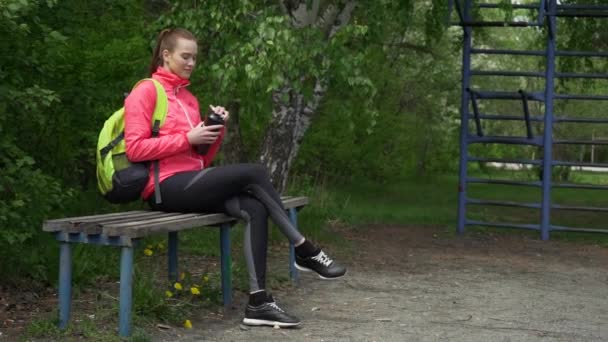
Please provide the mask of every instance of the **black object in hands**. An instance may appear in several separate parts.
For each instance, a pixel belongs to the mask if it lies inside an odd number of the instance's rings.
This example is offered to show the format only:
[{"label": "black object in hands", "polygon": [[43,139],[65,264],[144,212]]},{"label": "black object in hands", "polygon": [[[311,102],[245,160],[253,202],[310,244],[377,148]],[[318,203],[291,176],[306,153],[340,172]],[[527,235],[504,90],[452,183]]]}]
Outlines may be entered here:
[{"label": "black object in hands", "polygon": [[[219,125],[223,125],[225,124],[224,120],[222,116],[210,110],[206,117],[204,121],[204,125],[206,126]],[[207,154],[210,146],[210,144],[201,144],[197,146],[197,151],[198,153],[203,155]]]}]

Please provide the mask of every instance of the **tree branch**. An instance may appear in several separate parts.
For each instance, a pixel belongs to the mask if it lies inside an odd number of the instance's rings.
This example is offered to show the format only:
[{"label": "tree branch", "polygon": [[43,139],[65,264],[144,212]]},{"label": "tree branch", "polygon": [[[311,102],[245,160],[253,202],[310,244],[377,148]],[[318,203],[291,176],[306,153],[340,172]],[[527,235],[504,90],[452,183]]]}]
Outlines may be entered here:
[{"label": "tree branch", "polygon": [[332,38],[337,32],[349,23],[354,9],[356,5],[356,0],[350,0],[342,7],[333,23],[328,35],[328,40]]}]

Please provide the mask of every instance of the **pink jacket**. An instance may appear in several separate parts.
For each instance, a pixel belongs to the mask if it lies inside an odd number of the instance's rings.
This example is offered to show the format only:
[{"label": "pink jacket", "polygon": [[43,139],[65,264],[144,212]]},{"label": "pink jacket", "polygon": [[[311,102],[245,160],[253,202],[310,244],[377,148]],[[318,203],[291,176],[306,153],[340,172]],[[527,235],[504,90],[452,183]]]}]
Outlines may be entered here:
[{"label": "pink jacket", "polygon": [[[152,117],[156,102],[156,89],[151,81],[141,82],[129,95],[125,101],[125,138],[126,152],[128,159],[134,162],[158,160],[160,170],[159,177],[160,183],[175,174],[181,172],[199,170],[210,165],[219,148],[224,135],[224,129],[222,128],[221,134],[211,147],[206,155],[199,155],[193,146],[188,143],[187,134],[192,128],[201,123],[198,101],[185,87],[189,84],[188,80],[183,79],[160,66],[152,76],[162,84],[167,94],[168,100],[168,112],[164,123],[160,129],[158,137],[152,137]],[[150,176],[147,184],[142,194],[142,199],[147,199],[154,191],[154,178],[153,163],[150,163]]]}]

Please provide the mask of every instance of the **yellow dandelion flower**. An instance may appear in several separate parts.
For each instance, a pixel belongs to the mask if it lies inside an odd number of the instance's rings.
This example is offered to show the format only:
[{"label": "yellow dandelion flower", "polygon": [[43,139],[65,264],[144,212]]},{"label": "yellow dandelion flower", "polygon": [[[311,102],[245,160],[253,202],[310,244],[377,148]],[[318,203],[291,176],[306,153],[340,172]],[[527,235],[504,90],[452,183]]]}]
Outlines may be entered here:
[{"label": "yellow dandelion flower", "polygon": [[183,290],[182,289],[182,287],[181,283],[177,282],[174,284],[174,288],[179,291]]},{"label": "yellow dandelion flower", "polygon": [[182,280],[184,280],[186,276],[185,272],[181,272],[180,275],[179,279]]},{"label": "yellow dandelion flower", "polygon": [[147,248],[145,249],[144,250],[144,254],[147,256],[151,256],[153,255],[153,251],[151,249]]},{"label": "yellow dandelion flower", "polygon": [[158,243],[157,248],[161,250],[163,250],[165,247],[163,243]]},{"label": "yellow dandelion flower", "polygon": [[190,329],[192,328],[192,324],[190,320],[185,320],[184,325],[185,328]]},{"label": "yellow dandelion flower", "polygon": [[206,274],[204,277],[203,275],[203,280],[204,282],[208,282],[209,280],[209,278]]},{"label": "yellow dandelion flower", "polygon": [[200,290],[196,287],[191,287],[191,289],[190,290],[193,295],[200,295]]},{"label": "yellow dandelion flower", "polygon": [[168,289],[165,293],[166,297],[171,298],[173,295],[174,294],[170,291]]}]

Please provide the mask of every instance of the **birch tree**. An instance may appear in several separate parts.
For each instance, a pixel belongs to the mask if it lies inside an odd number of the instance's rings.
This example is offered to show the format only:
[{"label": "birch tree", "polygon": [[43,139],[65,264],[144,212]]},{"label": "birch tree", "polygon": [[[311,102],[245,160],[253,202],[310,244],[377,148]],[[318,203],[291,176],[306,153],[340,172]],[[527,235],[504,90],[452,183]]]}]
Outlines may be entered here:
[{"label": "birch tree", "polygon": [[[203,70],[209,74],[201,76],[222,92],[225,102],[235,102],[241,110],[255,105],[246,102],[268,102],[265,108],[270,113],[255,113],[266,118],[257,160],[268,167],[273,182],[281,192],[285,189],[290,169],[298,153],[300,145],[316,116],[333,81],[342,79],[359,96],[367,100],[360,110],[366,112],[369,119],[366,123],[372,130],[378,114],[373,105],[376,88],[363,66],[370,49],[390,49],[397,36],[403,36],[408,26],[408,18],[415,8],[412,0],[396,1],[385,0],[369,1],[343,0],[288,0],[256,2],[245,1],[209,1],[178,3],[169,15],[160,19],[158,28],[172,25],[185,27],[193,31],[201,41]],[[427,15],[434,26],[442,1],[425,1]],[[243,96],[242,88],[250,89],[250,94]],[[408,46],[402,37],[399,46]],[[235,96],[237,89],[241,89],[240,96]]]}]

